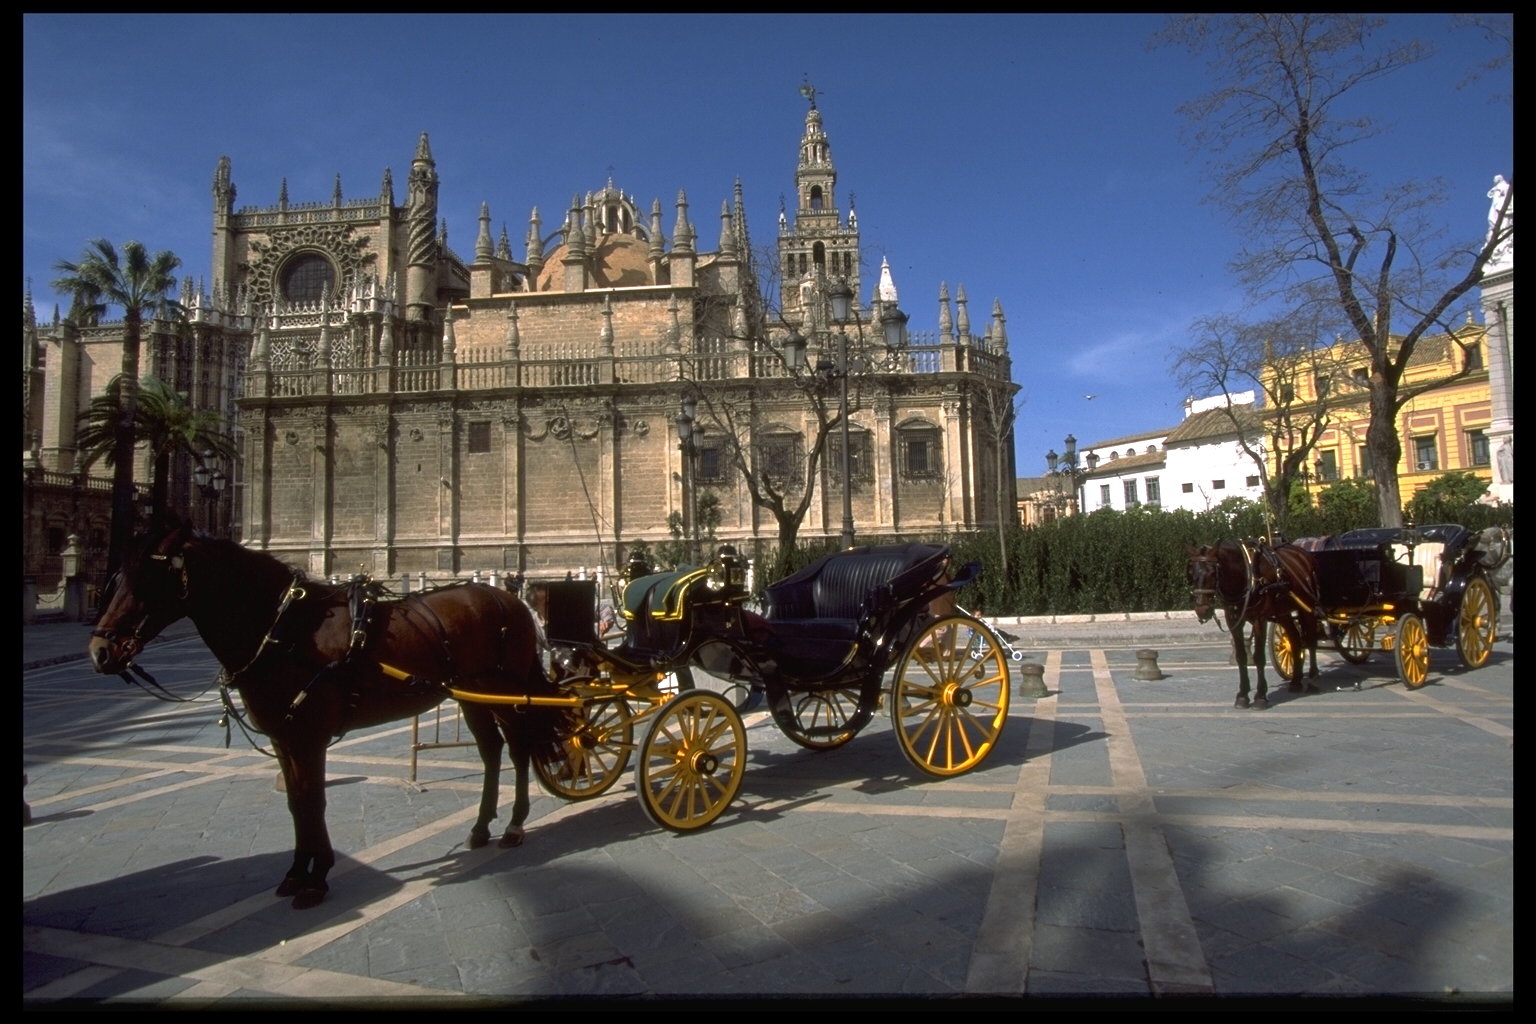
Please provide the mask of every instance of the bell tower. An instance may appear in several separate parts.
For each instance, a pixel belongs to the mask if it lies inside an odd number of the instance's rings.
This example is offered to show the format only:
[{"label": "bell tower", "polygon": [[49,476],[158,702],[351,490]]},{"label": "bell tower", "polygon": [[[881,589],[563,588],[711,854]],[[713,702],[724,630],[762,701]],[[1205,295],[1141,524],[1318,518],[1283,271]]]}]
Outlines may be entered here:
[{"label": "bell tower", "polygon": [[836,201],[837,174],[813,87],[807,80],[799,90],[809,105],[799,150],[793,222],[780,212],[778,249],[781,284],[780,303],[787,320],[804,321],[805,314],[800,312],[810,293],[824,290],[828,282],[845,279],[856,297],[860,294],[860,248],[856,217],[851,204],[846,223]]}]

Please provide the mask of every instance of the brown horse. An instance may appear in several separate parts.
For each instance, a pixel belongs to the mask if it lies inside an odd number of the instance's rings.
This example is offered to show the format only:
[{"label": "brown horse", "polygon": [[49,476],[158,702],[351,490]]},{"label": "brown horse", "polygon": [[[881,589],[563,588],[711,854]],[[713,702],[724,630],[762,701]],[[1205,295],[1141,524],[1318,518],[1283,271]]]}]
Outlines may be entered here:
[{"label": "brown horse", "polygon": [[[194,532],[189,525],[172,520],[151,531],[122,563],[89,644],[89,655],[97,673],[125,673],[145,644],[175,620],[188,616],[222,667],[221,682],[227,715],[245,723],[228,690],[237,690],[252,727],[267,736],[280,764],[295,835],[294,861],[275,892],[301,909],[319,904],[327,890],[326,875],[336,861],[325,823],[325,759],[327,746],[347,731],[413,717],[442,703],[447,685],[485,693],[551,695],[556,689],[541,667],[539,630],[527,606],[510,593],[482,584],[457,584],[394,600],[362,600],[357,590],[311,581],[274,557]],[[461,708],[485,767],[479,814],[468,841],[471,848],[486,845],[496,813],[503,740],[510,748],[516,775],[513,815],[501,845],[519,845],[529,807],[527,778],[530,755],[552,749],[560,712],[554,708],[463,702]]]},{"label": "brown horse", "polygon": [[[1268,709],[1268,688],[1264,670],[1265,631],[1267,623],[1284,630],[1296,655],[1289,685],[1292,690],[1302,689],[1303,662],[1310,658],[1309,678],[1317,679],[1316,652],[1320,631],[1315,612],[1319,598],[1315,562],[1310,552],[1289,544],[1272,546],[1263,541],[1226,541],[1197,548],[1185,545],[1189,556],[1188,574],[1198,621],[1208,622],[1219,608],[1224,614],[1240,676],[1240,687],[1234,707]],[[1247,654],[1243,637],[1243,625],[1251,627],[1253,661],[1258,682],[1251,705]]]}]

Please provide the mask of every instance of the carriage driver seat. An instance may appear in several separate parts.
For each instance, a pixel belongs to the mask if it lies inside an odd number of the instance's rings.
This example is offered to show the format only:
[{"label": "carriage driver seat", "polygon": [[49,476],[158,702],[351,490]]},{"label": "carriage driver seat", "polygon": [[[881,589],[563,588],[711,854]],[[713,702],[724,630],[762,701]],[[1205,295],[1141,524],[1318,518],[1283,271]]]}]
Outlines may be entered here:
[{"label": "carriage driver seat", "polygon": [[948,563],[949,549],[943,545],[905,544],[854,548],[829,554],[794,574],[765,588],[766,628],[763,645],[787,675],[802,678],[825,677],[845,665],[857,654],[859,637],[864,629],[882,631],[887,616],[940,577]]}]

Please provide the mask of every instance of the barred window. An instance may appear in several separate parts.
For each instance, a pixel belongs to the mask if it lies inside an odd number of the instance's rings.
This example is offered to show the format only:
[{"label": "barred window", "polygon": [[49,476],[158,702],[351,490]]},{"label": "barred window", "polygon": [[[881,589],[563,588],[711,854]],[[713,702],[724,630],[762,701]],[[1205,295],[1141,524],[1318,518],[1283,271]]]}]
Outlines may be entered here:
[{"label": "barred window", "polygon": [[[873,479],[872,452],[871,438],[867,431],[850,431],[849,440],[849,471],[852,479],[857,482],[868,482]],[[829,463],[828,467],[829,479],[840,483],[842,478],[842,438],[840,432],[829,439],[828,452]]]},{"label": "barred window", "polygon": [[903,476],[909,479],[936,479],[942,475],[942,453],[939,430],[924,425],[902,428],[899,433],[899,442],[901,457],[901,469]]},{"label": "barred window", "polygon": [[800,484],[803,446],[803,440],[799,434],[785,433],[771,433],[763,436],[758,445],[758,468],[763,477],[785,490],[795,489]]},{"label": "barred window", "polygon": [[697,479],[701,482],[717,483],[724,480],[726,462],[722,448],[717,445],[711,445],[698,448]]}]

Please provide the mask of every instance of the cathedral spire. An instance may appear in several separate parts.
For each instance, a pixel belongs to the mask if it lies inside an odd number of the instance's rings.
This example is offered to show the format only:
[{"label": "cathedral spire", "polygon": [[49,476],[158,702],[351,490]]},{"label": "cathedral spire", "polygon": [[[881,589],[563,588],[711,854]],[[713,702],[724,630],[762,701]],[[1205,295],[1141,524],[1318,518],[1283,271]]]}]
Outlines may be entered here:
[{"label": "cathedral spire", "polygon": [[217,163],[212,185],[212,189],[215,199],[215,213],[232,214],[236,191],[231,179],[231,160],[226,154],[220,157]]},{"label": "cathedral spire", "polygon": [[953,335],[953,326],[949,293],[947,287],[947,282],[941,282],[939,294],[939,300],[938,321],[941,344],[952,344],[954,340]]},{"label": "cathedral spire", "polygon": [[491,220],[488,203],[483,201],[479,216],[479,226],[476,243],[475,256],[477,262],[488,260],[494,255],[494,247],[490,227]]}]

